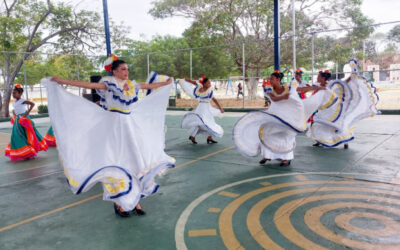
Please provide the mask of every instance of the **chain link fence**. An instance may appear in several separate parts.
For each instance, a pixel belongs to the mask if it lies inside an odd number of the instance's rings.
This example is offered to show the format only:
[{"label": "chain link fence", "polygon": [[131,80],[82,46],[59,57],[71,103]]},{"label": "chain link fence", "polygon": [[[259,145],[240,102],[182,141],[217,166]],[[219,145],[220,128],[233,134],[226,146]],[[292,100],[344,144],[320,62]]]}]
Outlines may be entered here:
[{"label": "chain link fence", "polygon": [[[176,79],[183,78],[199,79],[201,75],[213,76],[211,80],[215,95],[224,108],[261,108],[265,106],[263,87],[267,83],[267,79],[273,70],[273,40],[253,41],[249,41],[220,45],[211,45],[206,47],[144,53],[134,55],[126,54],[122,51],[118,58],[127,61],[130,72],[130,78],[143,83],[151,71],[172,76]],[[400,110],[400,53],[395,51],[380,51],[376,49],[378,43],[371,38],[352,45],[351,50],[343,44],[353,39],[349,38],[340,40],[329,38],[327,34],[336,35],[345,30],[338,30],[308,33],[296,37],[298,47],[296,65],[304,71],[303,80],[310,84],[317,84],[316,77],[320,70],[330,69],[332,73],[332,79],[343,79],[351,72],[346,66],[349,59],[354,58],[358,59],[361,74],[374,83],[380,97],[378,108],[384,110]],[[30,54],[20,71],[15,81],[25,87],[24,98],[34,101],[38,105],[47,105],[47,96],[45,88],[40,84],[40,79],[45,76],[53,75],[68,79],[89,81],[91,75],[106,75],[101,66],[106,56],[66,55],[56,55],[37,52]],[[193,107],[197,104],[182,90],[180,86],[175,84],[170,96],[170,107],[187,108]],[[281,69],[285,74],[285,81],[291,81],[293,77],[293,67],[291,42],[282,43]],[[67,90],[77,95],[91,94],[90,90],[68,87]],[[0,78],[0,91],[4,100],[4,84]],[[141,92],[139,97],[143,97],[145,93]],[[369,51],[374,45],[376,50]],[[3,79],[6,74],[2,71]],[[4,54],[9,52],[0,52]]]}]

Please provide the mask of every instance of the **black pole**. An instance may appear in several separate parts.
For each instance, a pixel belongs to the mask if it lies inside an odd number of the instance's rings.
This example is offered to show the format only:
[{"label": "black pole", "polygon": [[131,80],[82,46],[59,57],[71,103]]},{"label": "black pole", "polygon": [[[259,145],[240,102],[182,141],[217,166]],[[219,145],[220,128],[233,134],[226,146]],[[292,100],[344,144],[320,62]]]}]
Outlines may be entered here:
[{"label": "black pole", "polygon": [[280,14],[279,9],[280,5],[279,0],[274,0],[274,63],[275,69],[281,70],[280,69]]},{"label": "black pole", "polygon": [[107,56],[108,58],[111,54],[111,50],[110,33],[109,26],[108,11],[107,0],[103,0],[103,4],[104,22],[105,32],[106,42],[107,52]]}]

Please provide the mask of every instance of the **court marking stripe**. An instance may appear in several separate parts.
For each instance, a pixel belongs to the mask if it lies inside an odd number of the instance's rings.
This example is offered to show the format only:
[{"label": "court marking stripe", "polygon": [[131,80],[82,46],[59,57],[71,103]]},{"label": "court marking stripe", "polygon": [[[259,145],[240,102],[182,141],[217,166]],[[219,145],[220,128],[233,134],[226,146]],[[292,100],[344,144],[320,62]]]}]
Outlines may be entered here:
[{"label": "court marking stripe", "polygon": [[58,164],[54,164],[52,165],[47,165],[41,166],[30,168],[17,170],[6,172],[0,172],[0,175],[4,175],[18,173],[27,171],[34,170],[42,168],[51,167],[55,167],[53,166],[57,167],[60,165]]},{"label": "court marking stripe", "polygon": [[216,229],[205,229],[201,230],[190,230],[188,233],[189,237],[193,237],[206,236],[216,236],[217,234],[217,233]]},{"label": "court marking stripe", "polygon": [[234,146],[231,146],[212,153],[206,155],[195,159],[181,164],[175,167],[174,169],[177,169],[185,166],[202,160],[213,156],[221,153],[224,152],[228,151],[234,148]]},{"label": "court marking stripe", "polygon": [[[5,226],[0,228],[0,232],[6,231],[33,221],[37,220],[46,216],[49,215],[59,212],[68,208],[74,207],[94,199],[103,196],[103,192],[98,194],[94,195],[80,201],[49,211],[33,217],[20,221],[16,223]],[[235,147],[232,146],[215,152],[198,158],[178,165],[174,168],[178,168],[194,163],[210,157],[215,155],[229,150]],[[33,179],[42,177],[44,176],[37,176],[39,177],[30,178]],[[27,180],[23,180],[19,182],[22,182]],[[55,173],[50,173],[52,174],[47,174],[50,175]]]},{"label": "court marking stripe", "polygon": [[102,193],[100,194],[94,195],[84,199],[56,209],[49,211],[33,217],[26,219],[10,225],[0,228],[0,232],[2,232],[16,227],[22,225],[39,219],[52,214],[59,212],[68,208],[76,206],[82,204],[86,202],[102,196],[103,195]]},{"label": "court marking stripe", "polygon": [[57,171],[55,172],[54,172],[47,174],[34,177],[21,180],[9,183],[8,183],[1,185],[0,184],[0,188],[1,188],[14,185],[17,184],[18,184],[32,180],[38,179],[40,178],[49,176],[54,174],[63,173],[63,171]]},{"label": "court marking stripe", "polygon": [[[187,162],[185,162],[176,166],[175,168],[172,168],[172,170],[183,167],[184,166],[197,162],[223,152],[230,150],[234,148],[235,147],[231,146],[223,149],[206,155]],[[2,185],[0,185],[0,188],[12,185],[17,184],[28,181],[48,176],[54,174],[61,173],[64,171],[58,171],[54,172],[47,174],[25,179],[14,182],[9,183]],[[1,172],[0,174],[1,176]]]},{"label": "court marking stripe", "polygon": [[190,215],[197,206],[205,200],[211,196],[217,193],[225,190],[232,187],[246,183],[251,182],[278,177],[287,176],[293,176],[301,174],[304,175],[327,175],[332,178],[338,178],[337,174],[338,175],[367,176],[376,177],[376,174],[363,174],[350,172],[346,173],[340,172],[297,172],[295,173],[277,174],[266,176],[262,176],[243,180],[231,183],[225,185],[209,191],[201,195],[190,203],[184,210],[181,214],[175,226],[175,241],[177,250],[186,250],[188,249],[185,242],[185,227]]}]

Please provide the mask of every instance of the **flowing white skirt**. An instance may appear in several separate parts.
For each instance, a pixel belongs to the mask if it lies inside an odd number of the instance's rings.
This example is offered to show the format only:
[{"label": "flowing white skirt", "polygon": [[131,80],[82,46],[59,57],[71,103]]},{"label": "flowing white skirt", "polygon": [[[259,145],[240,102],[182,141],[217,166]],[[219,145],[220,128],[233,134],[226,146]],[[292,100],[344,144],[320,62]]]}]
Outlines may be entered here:
[{"label": "flowing white skirt", "polygon": [[174,166],[174,160],[164,152],[164,144],[165,140],[164,127],[165,116],[171,85],[163,87],[131,106],[131,115],[126,115],[105,111],[95,104],[68,92],[54,82],[45,79],[41,82],[47,87],[49,112],[52,125],[56,135],[60,159],[71,190],[76,194],[87,191],[98,182],[102,182],[104,193],[103,200],[111,200],[121,205],[124,210],[132,210],[138,203],[140,199],[156,192],[159,187],[154,181],[155,176],[161,173],[166,169]]},{"label": "flowing white skirt", "polygon": [[206,136],[214,136],[220,138],[222,137],[224,132],[222,127],[215,122],[214,117],[220,114],[220,110],[212,107],[210,103],[203,103],[201,101],[194,112],[190,112],[184,115],[181,122],[181,128],[190,128],[189,133],[191,136],[195,136],[198,134],[202,134]]},{"label": "flowing white skirt", "polygon": [[[214,117],[220,115],[221,113],[219,109],[213,108],[209,102],[203,102],[200,100],[197,107],[194,112],[187,112],[182,119],[181,124],[181,128],[189,129],[189,135],[194,136],[198,134],[202,134],[206,136],[212,136],[220,138],[222,137],[224,132],[222,127],[216,123]],[[193,98],[196,99],[193,94],[194,86],[191,84],[183,80],[179,80],[179,82],[183,88],[186,93]]]},{"label": "flowing white skirt", "polygon": [[235,125],[233,129],[233,142],[239,152],[248,157],[255,157],[261,154],[263,158],[271,159],[288,160],[293,159],[293,154],[296,144],[296,135],[307,130],[306,121],[313,111],[317,110],[327,96],[331,95],[331,91],[321,91],[309,98],[302,100],[299,98],[295,87],[292,87],[289,99],[276,102],[272,102],[270,108],[266,111],[259,111],[251,112],[243,116]]},{"label": "flowing white skirt", "polygon": [[350,65],[353,69],[350,82],[338,81],[333,81],[327,86],[337,95],[337,102],[318,111],[318,112],[314,117],[314,121],[311,126],[308,135],[317,142],[326,147],[335,147],[343,143],[345,143],[354,139],[354,129],[357,122],[367,117],[373,116],[378,113],[376,106],[379,99],[376,93],[375,87],[363,77],[358,74],[356,61],[351,60]]}]

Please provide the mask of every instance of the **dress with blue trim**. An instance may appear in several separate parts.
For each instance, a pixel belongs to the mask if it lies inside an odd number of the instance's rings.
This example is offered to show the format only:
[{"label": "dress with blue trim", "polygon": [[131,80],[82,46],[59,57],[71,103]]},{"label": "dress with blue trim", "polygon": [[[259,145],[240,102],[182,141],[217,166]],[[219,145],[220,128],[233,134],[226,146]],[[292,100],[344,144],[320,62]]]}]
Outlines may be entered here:
[{"label": "dress with blue trim", "polygon": [[[323,107],[315,114],[308,134],[313,140],[326,147],[335,147],[343,143],[349,142],[354,139],[354,130],[357,122],[365,118],[378,114],[377,105],[379,98],[376,93],[376,88],[362,76],[358,72],[358,64],[356,60],[353,59],[349,61],[352,72],[351,77],[349,82],[338,80],[333,81],[328,84],[328,88],[336,94],[337,101],[331,105],[327,105]],[[327,104],[334,102],[333,97],[331,97]]]},{"label": "dress with blue trim", "polygon": [[[101,107],[80,97],[68,92],[56,83],[46,79],[41,80],[48,90],[48,105],[51,121],[57,140],[57,147],[62,165],[70,188],[75,194],[87,191],[98,182],[102,183],[104,193],[103,198],[117,203],[126,211],[133,210],[141,198],[151,195],[157,191],[158,186],[154,181],[155,176],[174,166],[175,160],[164,152],[165,142],[164,123],[171,85],[161,87],[138,102],[137,96],[139,85],[131,81],[119,82],[113,77],[106,77],[101,80],[107,86],[106,90],[99,91],[101,98]],[[128,84],[129,90],[124,92],[123,85]]]},{"label": "dress with blue trim", "polygon": [[214,117],[221,114],[220,110],[215,108],[211,106],[210,102],[213,97],[213,91],[210,87],[206,92],[200,92],[201,85],[194,86],[193,84],[189,83],[184,80],[179,80],[179,83],[187,94],[194,99],[198,101],[198,105],[195,110],[196,111],[186,113],[182,119],[181,124],[181,128],[189,129],[189,135],[194,137],[199,134],[202,134],[206,136],[212,136],[220,138],[222,137],[224,132],[222,127],[216,123]]},{"label": "dress with blue trim", "polygon": [[288,99],[275,102],[271,100],[271,104],[267,111],[261,111],[249,112],[238,120],[233,129],[233,142],[236,147],[244,156],[253,157],[260,155],[264,158],[270,159],[287,160],[291,160],[294,156],[293,152],[296,145],[295,139],[297,134],[305,131],[307,127],[306,122],[309,116],[322,105],[327,96],[333,94],[328,90],[324,90],[307,99],[301,100],[297,92],[297,86],[296,82],[284,84],[285,90],[279,95],[270,88],[266,92],[274,92],[274,95],[279,96],[289,93]]}]

